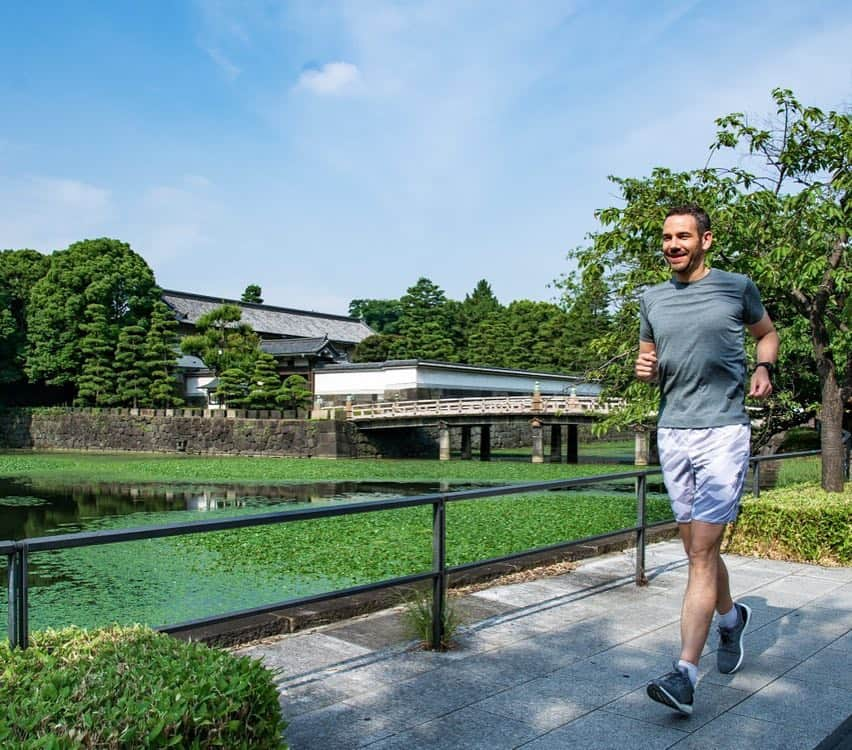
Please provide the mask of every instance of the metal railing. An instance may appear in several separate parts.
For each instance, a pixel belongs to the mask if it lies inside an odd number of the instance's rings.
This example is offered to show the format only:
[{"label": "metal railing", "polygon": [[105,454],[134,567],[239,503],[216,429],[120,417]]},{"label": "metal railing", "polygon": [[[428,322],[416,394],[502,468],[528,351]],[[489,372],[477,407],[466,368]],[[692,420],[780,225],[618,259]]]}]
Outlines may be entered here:
[{"label": "metal railing", "polygon": [[[749,462],[753,464],[752,487],[752,494],[755,498],[760,496],[761,468],[762,463],[770,461],[776,461],[794,458],[816,456],[821,454],[821,450],[811,450],[807,451],[803,451],[775,454],[752,456]],[[847,454],[845,465],[845,469],[846,478],[849,479],[848,468],[849,461]]]},{"label": "metal railing", "polygon": [[[432,585],[432,642],[438,644],[443,641],[444,605],[449,574],[534,554],[550,552],[581,544],[603,540],[633,532],[637,536],[636,583],[645,583],[644,560],[644,542],[646,529],[671,522],[666,520],[648,526],[645,516],[647,477],[660,474],[659,468],[636,471],[416,496],[316,508],[268,513],[232,518],[206,520],[123,529],[76,533],[0,542],[0,554],[7,555],[9,562],[8,595],[8,637],[12,647],[27,648],[29,638],[29,612],[28,557],[32,553],[268,525],[432,505],[432,565],[429,571],[385,579],[371,583],[170,625],[156,628],[164,632],[173,632],[201,626],[209,626],[291,607],[316,603],[430,580]],[[533,492],[541,492],[621,481],[635,479],[637,525],[599,535],[582,538],[449,567],[446,561],[446,507],[448,503]]]},{"label": "metal railing", "polygon": [[[194,627],[214,625],[291,607],[329,601],[343,597],[426,581],[432,584],[432,643],[439,644],[443,641],[444,607],[448,575],[532,555],[554,552],[570,547],[598,542],[633,533],[636,541],[635,580],[636,585],[645,585],[645,547],[647,530],[672,523],[670,519],[648,524],[646,517],[647,477],[661,475],[661,469],[655,468],[586,477],[460,491],[245,516],[123,529],[76,533],[0,542],[0,555],[6,555],[9,563],[8,588],[8,637],[12,647],[27,648],[29,636],[29,612],[28,557],[30,553],[117,543],[368,513],[432,505],[432,565],[430,571],[385,579],[375,582],[156,628],[164,632],[173,632]],[[618,530],[453,566],[446,565],[446,507],[448,503],[525,493],[568,489],[635,479],[636,524]],[[759,494],[759,466],[762,461],[818,455],[819,451],[804,452],[752,457],[755,469],[755,494]]]}]

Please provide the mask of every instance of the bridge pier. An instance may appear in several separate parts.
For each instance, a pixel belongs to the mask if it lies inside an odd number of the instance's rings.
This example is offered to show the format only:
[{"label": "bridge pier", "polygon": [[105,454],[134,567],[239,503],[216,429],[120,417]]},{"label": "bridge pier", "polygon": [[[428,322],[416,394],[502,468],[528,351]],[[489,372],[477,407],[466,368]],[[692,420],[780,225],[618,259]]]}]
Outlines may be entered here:
[{"label": "bridge pier", "polygon": [[439,460],[444,461],[450,460],[450,433],[448,423],[442,421],[438,423],[439,437]]},{"label": "bridge pier", "polygon": [[483,424],[480,429],[480,461],[491,461],[491,424]]},{"label": "bridge pier", "polygon": [[472,439],[471,434],[472,428],[468,425],[463,425],[461,428],[461,460],[471,460],[472,456]]},{"label": "bridge pier", "polygon": [[552,463],[562,463],[562,425],[551,425],[550,448],[550,454],[549,461]]},{"label": "bridge pier", "polygon": [[578,431],[578,424],[567,424],[567,439],[566,462],[569,464],[578,464],[578,450],[579,446]]},{"label": "bridge pier", "polygon": [[650,446],[649,435],[648,431],[639,430],[635,432],[634,443],[634,464],[638,466],[647,466],[649,463]]},{"label": "bridge pier", "polygon": [[543,454],[543,445],[542,424],[540,420],[535,418],[529,423],[531,424],[532,438],[532,463],[543,463],[544,459]]}]

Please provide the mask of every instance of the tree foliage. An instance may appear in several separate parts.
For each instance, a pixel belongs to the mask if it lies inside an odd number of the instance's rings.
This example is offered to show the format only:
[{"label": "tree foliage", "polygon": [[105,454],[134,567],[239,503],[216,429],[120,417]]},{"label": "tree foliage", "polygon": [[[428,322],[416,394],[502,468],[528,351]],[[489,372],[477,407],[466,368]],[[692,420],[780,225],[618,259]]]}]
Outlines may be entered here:
[{"label": "tree foliage", "polygon": [[200,357],[217,375],[230,368],[238,368],[246,372],[251,372],[260,350],[259,345],[260,340],[249,324],[242,322],[242,312],[238,305],[224,304],[199,317],[195,325],[196,333],[183,338],[180,345],[184,353]]},{"label": "tree foliage", "polygon": [[30,249],[6,250],[0,252],[0,383],[11,383],[24,380],[25,355],[27,336],[27,314],[31,290],[35,283],[47,273],[50,261],[49,257]]},{"label": "tree foliage", "polygon": [[370,362],[383,362],[392,358],[392,352],[396,351],[400,345],[401,336],[390,334],[378,334],[367,337],[357,344],[352,354],[352,361],[357,363]]},{"label": "tree foliage", "polygon": [[285,409],[305,409],[309,407],[311,402],[311,392],[307,381],[302,375],[294,374],[287,377],[282,384],[276,397],[276,401],[278,405]]},{"label": "tree foliage", "polygon": [[116,399],[118,403],[136,408],[140,406],[147,406],[150,401],[149,390],[151,380],[146,365],[146,331],[143,326],[134,324],[124,327],[120,330],[114,359],[114,366],[116,377]]},{"label": "tree foliage", "polygon": [[361,319],[378,334],[398,334],[398,325],[402,312],[400,300],[392,299],[353,299],[349,305],[349,316]]},{"label": "tree foliage", "polygon": [[[605,280],[613,294],[615,310],[611,328],[591,343],[602,363],[599,371],[609,389],[606,394],[629,398],[630,407],[615,418],[619,423],[641,422],[656,407],[657,391],[633,379],[632,366],[638,339],[638,296],[645,287],[669,277],[660,252],[660,230],[667,208],[681,203],[699,203],[713,216],[714,245],[708,258],[710,265],[744,273],[755,280],[782,337],[782,350],[778,394],[763,411],[762,439],[817,412],[822,424],[823,487],[834,492],[843,487],[841,434],[844,406],[852,395],[852,357],[849,242],[850,216],[849,195],[852,184],[852,127],[849,114],[803,106],[789,90],[775,89],[772,95],[777,109],[771,124],[756,126],[741,112],[717,119],[718,132],[707,167],[679,174],[660,167],[643,179],[610,178],[618,188],[624,205],[596,212],[603,228],[590,236],[591,244],[572,252],[581,273],[600,268],[608,269]],[[719,151],[740,151],[741,160],[736,167],[711,166]]]},{"label": "tree foliage", "polygon": [[179,383],[175,376],[175,367],[177,355],[177,322],[171,309],[159,299],[152,309],[149,326],[145,339],[144,353],[146,374],[148,379],[148,396],[155,407],[164,408],[180,405],[184,401],[178,394]]},{"label": "tree foliage", "polygon": [[250,284],[245,289],[241,297],[241,302],[247,303],[262,304],[263,302],[261,286],[254,284]]},{"label": "tree foliage", "polygon": [[443,361],[456,361],[456,348],[449,332],[449,319],[446,308],[447,299],[443,290],[427,278],[421,277],[406,293],[400,300],[402,313],[399,320],[400,337],[392,353],[396,359],[429,359]]},{"label": "tree foliage", "polygon": [[43,380],[49,384],[76,383],[78,375],[82,370],[84,355],[78,343],[85,336],[86,310],[89,304],[103,305],[107,329],[107,338],[112,348],[116,345],[120,327],[137,323],[147,317],[157,296],[153,273],[145,261],[126,244],[114,239],[102,238],[78,242],[52,255],[47,273],[33,284],[27,313],[28,339],[25,370],[30,380]]},{"label": "tree foliage", "polygon": [[227,368],[219,374],[217,386],[215,392],[217,400],[227,408],[240,408],[246,405],[250,384],[250,379],[247,373],[241,367],[233,366]]},{"label": "tree foliage", "polygon": [[113,346],[110,341],[110,334],[105,305],[94,303],[87,305],[85,319],[81,326],[84,335],[80,342],[80,350],[83,360],[82,368],[77,380],[78,393],[74,404],[79,405],[109,406],[115,398],[115,373],[112,367]]},{"label": "tree foliage", "polygon": [[276,360],[272,355],[266,352],[261,352],[255,363],[251,378],[250,389],[248,393],[248,407],[255,409],[274,409],[276,405],[276,397],[281,386],[281,380],[279,376]]}]

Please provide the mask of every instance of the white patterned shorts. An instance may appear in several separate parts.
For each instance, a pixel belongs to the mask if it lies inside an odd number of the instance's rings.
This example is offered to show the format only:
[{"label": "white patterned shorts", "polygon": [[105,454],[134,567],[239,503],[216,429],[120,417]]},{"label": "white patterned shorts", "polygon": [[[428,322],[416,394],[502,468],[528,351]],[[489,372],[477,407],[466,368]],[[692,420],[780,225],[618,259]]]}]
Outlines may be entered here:
[{"label": "white patterned shorts", "polygon": [[660,428],[658,432],[658,449],[665,484],[675,518],[681,524],[694,520],[717,524],[725,524],[736,519],[749,463],[750,449],[750,425],[729,425],[719,427],[692,429]]}]

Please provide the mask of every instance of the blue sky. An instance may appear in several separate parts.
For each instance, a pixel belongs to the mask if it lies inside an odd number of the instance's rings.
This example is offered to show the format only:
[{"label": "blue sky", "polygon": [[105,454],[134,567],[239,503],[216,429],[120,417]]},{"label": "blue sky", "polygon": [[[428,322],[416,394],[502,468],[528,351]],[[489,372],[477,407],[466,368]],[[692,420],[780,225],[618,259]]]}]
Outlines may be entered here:
[{"label": "blue sky", "polygon": [[258,283],[270,304],[343,314],[354,297],[398,297],[421,276],[427,276],[459,300],[485,277],[501,300],[553,298],[548,283],[569,268],[564,254],[597,227],[592,212],[617,200],[606,175],[643,176],[656,164],[684,170],[705,164],[715,117],[736,110],[767,117],[772,86],[792,87],[802,101],[831,109],[852,104],[852,4],[842,1],[669,2],[558,0],[342,0],[72,1],[0,4],[0,248],[32,247],[46,253],[87,237],[112,236],[126,241],[150,263],[161,286],[237,298],[248,283]]}]

